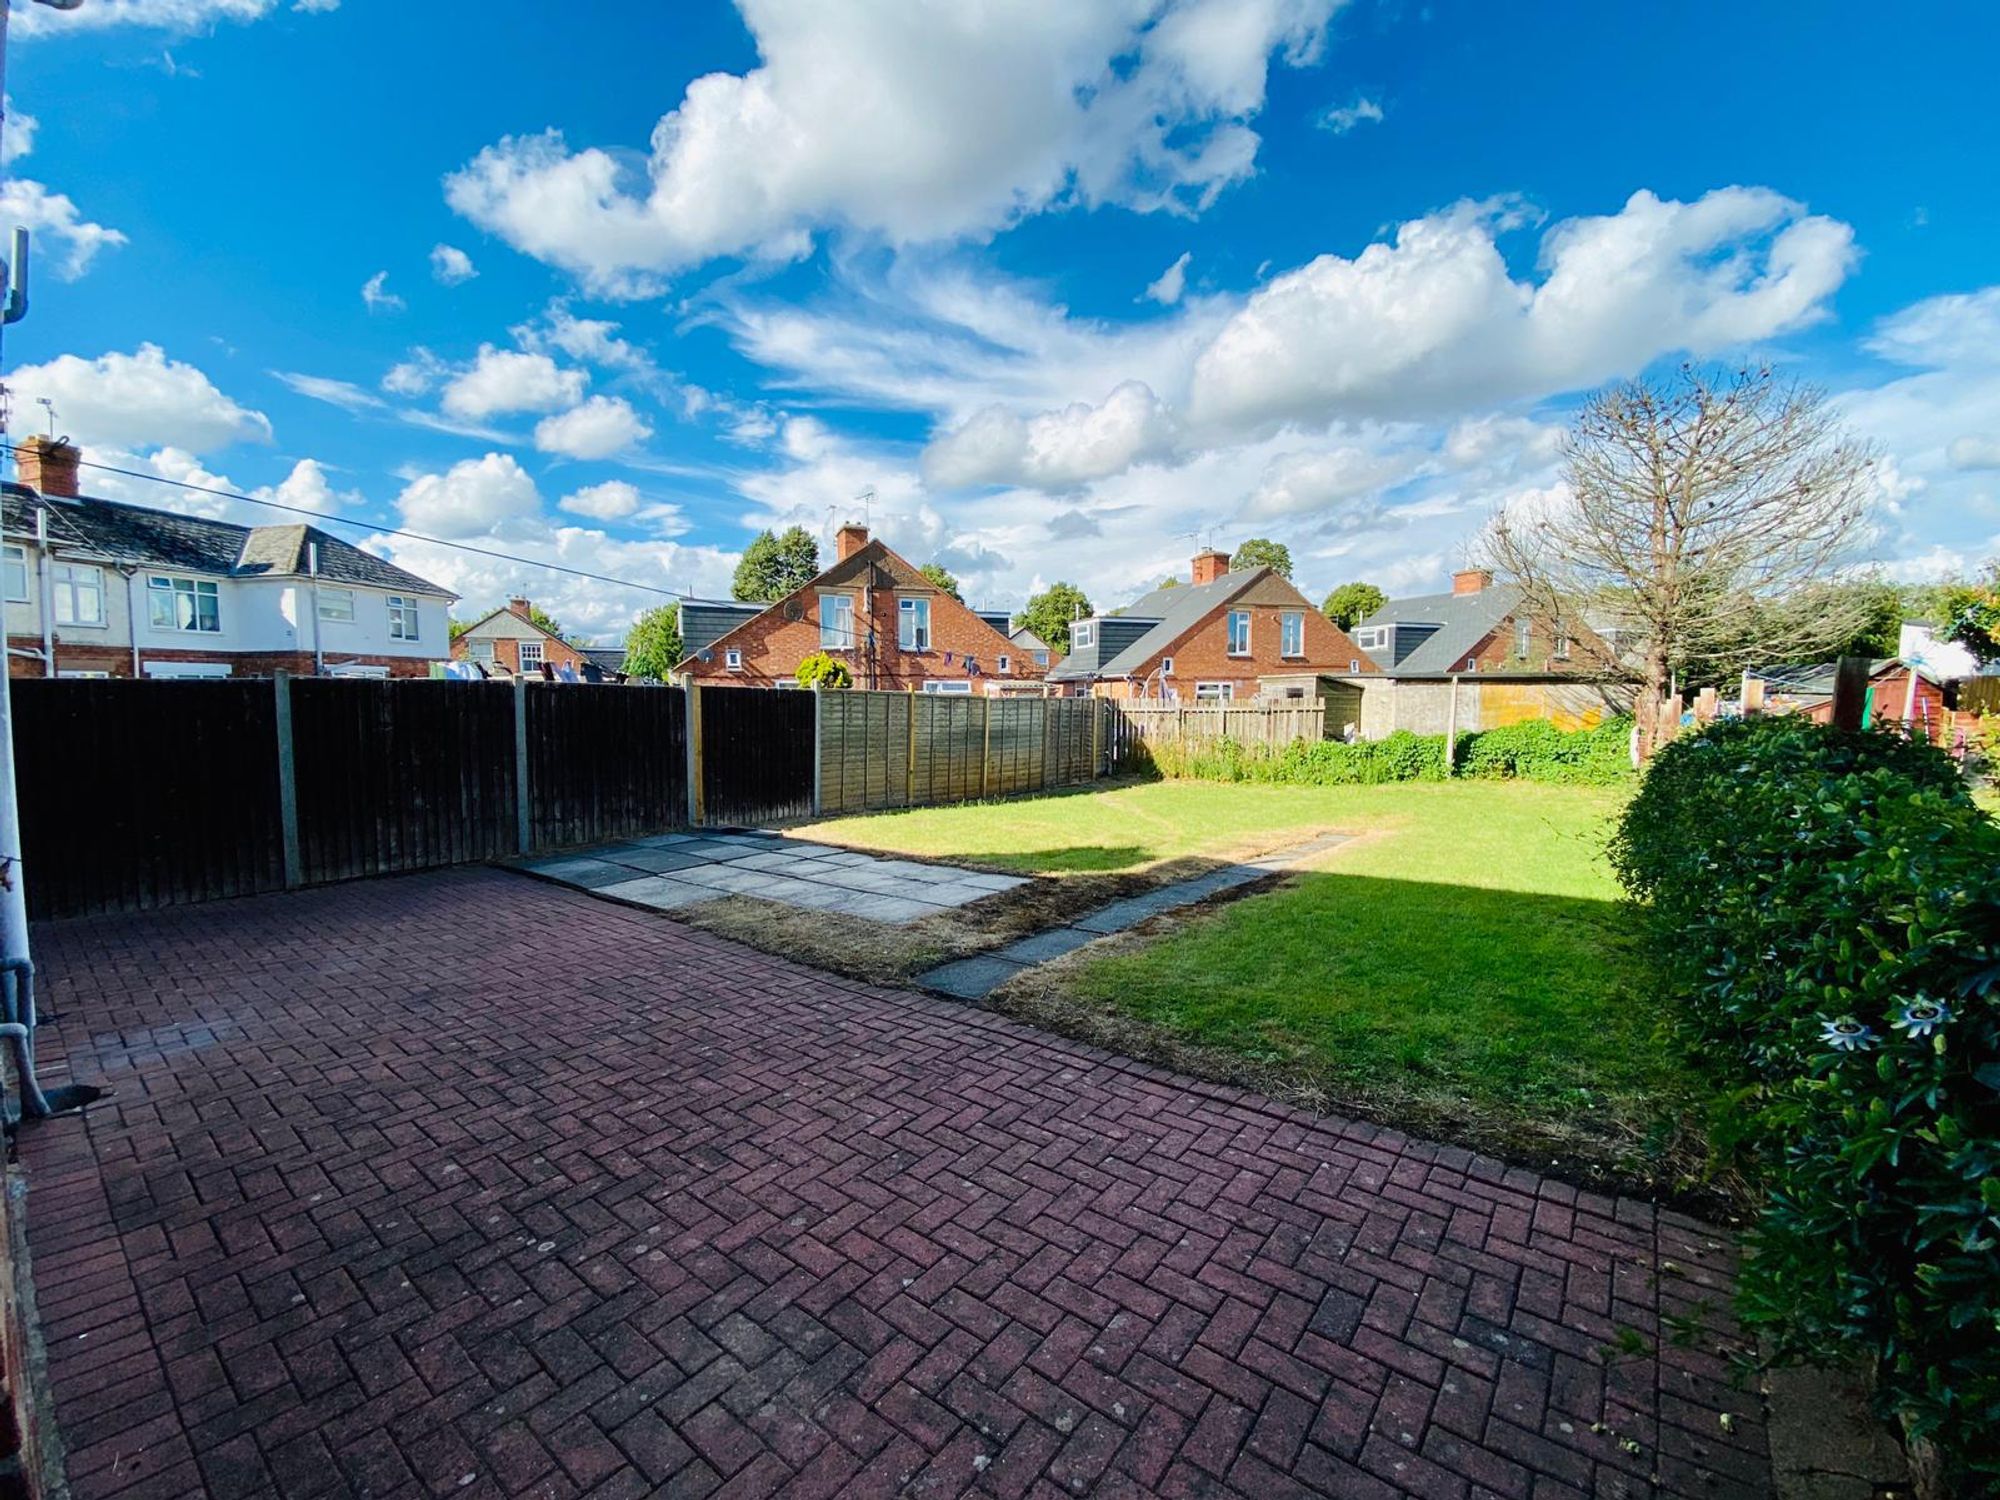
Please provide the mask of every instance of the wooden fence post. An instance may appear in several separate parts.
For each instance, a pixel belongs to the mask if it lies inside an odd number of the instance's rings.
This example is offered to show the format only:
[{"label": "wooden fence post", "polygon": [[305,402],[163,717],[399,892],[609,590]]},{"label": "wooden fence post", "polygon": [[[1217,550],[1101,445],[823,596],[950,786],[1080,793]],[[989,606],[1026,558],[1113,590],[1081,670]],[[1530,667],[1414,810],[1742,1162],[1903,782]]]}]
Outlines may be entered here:
[{"label": "wooden fence post", "polygon": [[700,702],[701,687],[691,678],[684,689],[687,695],[686,712],[688,759],[688,818],[691,826],[700,826],[705,810],[702,782],[703,759]]},{"label": "wooden fence post", "polygon": [[813,767],[812,808],[815,817],[821,816],[823,811],[823,772],[824,696],[820,686],[816,681],[812,689],[814,706],[813,727]]},{"label": "wooden fence post", "polygon": [[515,815],[518,852],[524,856],[531,852],[532,842],[530,774],[527,701],[527,684],[524,675],[516,674],[513,681],[514,695],[514,747],[516,778],[516,799]]},{"label": "wooden fence post", "polygon": [[982,718],[982,751],[980,789],[981,800],[988,798],[990,783],[991,725],[993,699],[988,697],[981,700],[984,706]]},{"label": "wooden fence post", "polygon": [[1850,656],[1840,658],[1837,663],[1832,695],[1831,720],[1834,728],[1856,731],[1862,728],[1867,706],[1870,662],[1867,658]]},{"label": "wooden fence post", "polygon": [[1103,754],[1103,736],[1105,704],[1093,698],[1092,729],[1092,766],[1090,779],[1097,779],[1105,774]]},{"label": "wooden fence post", "polygon": [[299,832],[294,735],[292,713],[291,675],[279,669],[273,676],[277,765],[279,782],[279,803],[284,884],[287,889],[297,889],[304,884]]},{"label": "wooden fence post", "polygon": [[906,696],[907,734],[906,785],[905,806],[916,806],[915,789],[918,742],[917,726],[918,710],[921,699],[913,689]]}]

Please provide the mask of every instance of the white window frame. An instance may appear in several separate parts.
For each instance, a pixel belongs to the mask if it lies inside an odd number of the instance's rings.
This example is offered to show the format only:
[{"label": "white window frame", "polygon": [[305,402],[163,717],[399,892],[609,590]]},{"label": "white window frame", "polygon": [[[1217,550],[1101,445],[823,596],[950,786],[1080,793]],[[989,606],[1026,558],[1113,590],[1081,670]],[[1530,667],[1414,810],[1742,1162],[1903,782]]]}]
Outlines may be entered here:
[{"label": "white window frame", "polygon": [[317,590],[317,616],[320,621],[326,623],[352,623],[355,619],[355,594],[351,588],[329,588],[321,585]]},{"label": "white window frame", "polygon": [[111,675],[108,671],[102,670],[61,669],[56,674],[57,678],[67,679],[90,680],[107,680]]},{"label": "white window frame", "polygon": [[329,675],[338,679],[385,680],[389,675],[389,669],[383,665],[356,663],[347,663],[334,666],[329,669]]},{"label": "white window frame", "polygon": [[999,653],[996,658],[997,670],[1001,675],[1010,674],[1012,665],[1011,656],[1006,653]]},{"label": "white window frame", "polygon": [[1467,658],[1465,666],[1463,670],[1467,673],[1475,673],[1478,669],[1478,664],[1476,656],[1472,656]]},{"label": "white window frame", "polygon": [[855,645],[854,614],[854,600],[852,595],[843,593],[825,593],[820,596],[819,619],[819,644],[821,650],[852,650]]},{"label": "white window frame", "polygon": [[[103,569],[93,565],[76,563],[54,563],[49,570],[52,618],[55,624],[70,628],[105,628],[108,624]],[[94,600],[93,618],[81,618],[78,604],[87,596]]]},{"label": "white window frame", "polygon": [[742,650],[735,648],[725,649],[725,669],[731,672],[741,672],[743,668],[743,659]]},{"label": "white window frame", "polygon": [[1281,658],[1301,658],[1305,655],[1304,634],[1304,613],[1299,611],[1286,611],[1281,614]]},{"label": "white window frame", "polygon": [[1561,623],[1555,625],[1553,659],[1559,661],[1567,661],[1571,659],[1573,643],[1571,637]]},{"label": "white window frame", "polygon": [[1195,701],[1198,705],[1204,703],[1227,704],[1233,703],[1235,686],[1234,681],[1198,681],[1195,685]]},{"label": "white window frame", "polygon": [[519,641],[516,655],[518,670],[521,675],[539,675],[545,662],[545,651],[543,641]]},{"label": "white window frame", "polygon": [[26,603],[29,599],[28,585],[29,571],[27,549],[22,545],[6,544],[0,555],[0,592],[4,592],[4,602]]},{"label": "white window frame", "polygon": [[466,658],[487,665],[493,665],[496,661],[495,642],[489,638],[474,638],[466,640]]},{"label": "white window frame", "polygon": [[1358,673],[1361,669],[1361,664],[1359,659],[1350,659],[1350,673]]},{"label": "white window frame", "polygon": [[1032,653],[1036,664],[1042,666],[1048,666],[1050,662],[1050,652],[1046,650],[1036,650]]},{"label": "white window frame", "polygon": [[233,673],[232,664],[225,662],[146,661],[142,666],[146,676],[163,680],[212,679],[229,678]]},{"label": "white window frame", "polygon": [[[148,618],[151,630],[174,634],[217,634],[221,633],[219,585],[213,581],[184,575],[149,574],[147,578]],[[213,625],[206,626],[201,623],[201,601],[205,598],[214,602]],[[179,624],[179,605],[184,596],[191,604],[191,624]],[[159,607],[164,601],[169,607],[173,622],[162,624],[159,617]]]},{"label": "white window frame", "polygon": [[1357,627],[1354,637],[1356,644],[1371,653],[1388,644],[1387,637],[1389,632],[1388,627],[1377,626],[1364,628]]},{"label": "white window frame", "polygon": [[[1252,634],[1251,613],[1247,610],[1232,610],[1226,614],[1226,654],[1232,657],[1249,657],[1252,653]],[[1241,626],[1241,647],[1237,645],[1239,621]]]},{"label": "white window frame", "polygon": [[420,640],[421,618],[419,601],[415,596],[391,595],[387,599],[387,605],[390,640],[413,642]]},{"label": "white window frame", "polygon": [[1072,650],[1094,646],[1095,638],[1095,621],[1078,621],[1072,624],[1070,634],[1070,642]]},{"label": "white window frame", "polygon": [[904,652],[921,653],[930,651],[932,643],[930,598],[910,596],[898,599],[898,650]]},{"label": "white window frame", "polygon": [[1162,677],[1169,677],[1173,675],[1175,670],[1175,660],[1173,656],[1169,655],[1161,657],[1159,670]]},{"label": "white window frame", "polygon": [[927,694],[938,695],[964,696],[972,694],[972,683],[968,680],[954,680],[935,679],[925,681],[922,686],[922,691]]},{"label": "white window frame", "polygon": [[778,691],[797,690],[804,690],[806,686],[793,678],[779,678],[773,685]]},{"label": "white window frame", "polygon": [[1530,655],[1532,647],[1532,622],[1525,618],[1520,618],[1513,621],[1514,633],[1514,653],[1517,658],[1525,659]]}]

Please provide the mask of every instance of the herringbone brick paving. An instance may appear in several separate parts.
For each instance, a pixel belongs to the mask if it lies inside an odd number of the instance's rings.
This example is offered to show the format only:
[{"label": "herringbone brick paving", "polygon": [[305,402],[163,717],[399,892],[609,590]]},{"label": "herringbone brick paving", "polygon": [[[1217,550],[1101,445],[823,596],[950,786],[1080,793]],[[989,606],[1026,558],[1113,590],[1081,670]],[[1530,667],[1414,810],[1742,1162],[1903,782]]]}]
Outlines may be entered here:
[{"label": "herringbone brick paving", "polygon": [[1756,1496],[1769,1489],[1761,1410],[1714,1354],[1675,1341],[1684,1318],[1721,1326],[1731,1258],[1713,1230],[1640,1202],[1602,1198],[1483,1158],[1206,1087],[940,1000],[833,979],[671,922],[497,871],[464,871],[40,929],[52,1008],[47,1071],[114,1083],[111,1103],[25,1134],[29,1234],[61,1425],[78,1500],[156,1496],[1108,1495]]}]

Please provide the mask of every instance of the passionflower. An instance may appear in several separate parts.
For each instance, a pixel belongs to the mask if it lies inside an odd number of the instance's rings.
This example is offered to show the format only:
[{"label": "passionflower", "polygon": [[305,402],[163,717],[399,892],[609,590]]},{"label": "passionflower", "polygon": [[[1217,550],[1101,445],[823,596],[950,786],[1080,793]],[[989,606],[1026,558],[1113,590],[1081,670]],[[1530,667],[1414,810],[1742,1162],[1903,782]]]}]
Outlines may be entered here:
[{"label": "passionflower", "polygon": [[1928,1037],[1952,1019],[1949,1007],[1940,1001],[1921,999],[1908,1002],[1892,1025],[1914,1038]]},{"label": "passionflower", "polygon": [[1836,1020],[1823,1022],[1821,1032],[1822,1043],[1838,1051],[1848,1052],[1866,1049],[1874,1044],[1875,1035],[1872,1029],[1851,1017],[1844,1017]]}]

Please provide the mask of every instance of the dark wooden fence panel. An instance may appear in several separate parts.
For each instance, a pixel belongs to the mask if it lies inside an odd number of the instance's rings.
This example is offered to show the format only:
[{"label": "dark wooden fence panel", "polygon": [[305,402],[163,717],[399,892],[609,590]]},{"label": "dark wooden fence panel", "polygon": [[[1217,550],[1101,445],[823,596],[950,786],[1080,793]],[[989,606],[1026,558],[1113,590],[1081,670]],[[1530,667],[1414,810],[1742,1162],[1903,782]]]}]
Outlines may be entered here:
[{"label": "dark wooden fence panel", "polygon": [[11,684],[29,914],[40,917],[147,908],[274,890],[283,886],[273,684],[268,681],[112,681],[27,679]]},{"label": "dark wooden fence panel", "polygon": [[532,683],[526,684],[532,842],[539,849],[600,842],[651,833],[686,824],[688,815],[685,693],[675,688]]},{"label": "dark wooden fence panel", "polygon": [[755,824],[811,815],[814,809],[815,705],[812,693],[732,688],[703,689],[699,711],[705,821],[711,824]]},{"label": "dark wooden fence panel", "polygon": [[301,861],[304,879],[312,883],[417,870],[517,854],[513,690],[510,686],[425,680],[391,681],[300,679],[292,682],[293,726]]}]

